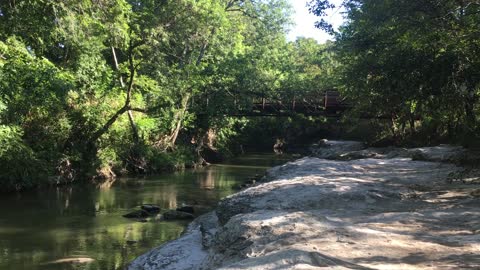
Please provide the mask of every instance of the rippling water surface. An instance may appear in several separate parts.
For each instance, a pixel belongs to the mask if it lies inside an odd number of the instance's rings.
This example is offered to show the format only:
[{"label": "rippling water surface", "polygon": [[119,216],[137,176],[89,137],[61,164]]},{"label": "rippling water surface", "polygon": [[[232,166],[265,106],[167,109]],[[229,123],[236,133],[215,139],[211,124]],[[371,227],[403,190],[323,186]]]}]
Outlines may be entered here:
[{"label": "rippling water surface", "polygon": [[262,174],[270,167],[286,162],[289,157],[266,154],[248,154],[221,165],[213,165],[206,168],[143,178],[125,178],[98,187],[74,186],[32,191],[16,194],[0,195],[0,269],[24,270],[39,269],[67,270],[74,269],[95,269],[110,270],[119,269],[139,255],[158,245],[178,237],[189,222],[171,222],[150,220],[144,223],[123,218],[122,215],[137,209],[142,204],[149,203],[159,205],[163,211],[185,204],[197,204],[200,213],[210,211],[221,198],[235,192],[235,187],[256,174]]}]

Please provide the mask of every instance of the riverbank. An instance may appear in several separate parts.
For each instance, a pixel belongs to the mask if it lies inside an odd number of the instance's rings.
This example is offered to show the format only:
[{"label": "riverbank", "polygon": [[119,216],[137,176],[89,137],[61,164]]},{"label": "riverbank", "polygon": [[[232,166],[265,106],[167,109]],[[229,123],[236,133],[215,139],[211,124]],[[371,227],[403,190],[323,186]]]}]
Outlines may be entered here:
[{"label": "riverbank", "polygon": [[200,217],[191,224],[181,238],[155,249],[133,261],[128,269],[307,269],[318,267],[329,269],[469,269],[480,267],[480,178],[458,166],[451,163],[462,158],[464,152],[463,148],[446,146],[412,149],[384,148],[380,149],[365,149],[361,144],[353,142],[332,142],[324,141],[313,149],[314,157],[306,157],[269,170],[263,182],[226,198],[219,203],[216,211]]}]

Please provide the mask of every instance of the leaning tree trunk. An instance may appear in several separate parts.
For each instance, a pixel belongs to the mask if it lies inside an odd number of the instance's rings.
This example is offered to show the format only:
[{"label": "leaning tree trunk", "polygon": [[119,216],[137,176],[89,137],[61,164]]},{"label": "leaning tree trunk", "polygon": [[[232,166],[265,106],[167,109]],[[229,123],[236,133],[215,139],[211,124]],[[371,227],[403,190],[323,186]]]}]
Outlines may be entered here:
[{"label": "leaning tree trunk", "polygon": [[177,112],[174,118],[176,123],[175,123],[174,127],[171,131],[170,134],[167,139],[166,145],[167,149],[174,149],[175,147],[176,141],[183,125],[188,108],[188,102],[190,101],[191,95],[189,92],[188,94],[183,97],[180,110]]},{"label": "leaning tree trunk", "polygon": [[[180,111],[176,113],[174,119],[175,123],[174,127],[171,131],[169,136],[167,136],[166,143],[166,149],[174,149],[179,134],[181,129],[182,129],[184,120],[188,110],[188,106],[189,102],[192,97],[192,93],[190,91],[182,98]],[[212,29],[209,36],[205,39],[200,48],[199,54],[195,62],[195,65],[198,66],[201,64],[204,57],[209,44],[209,40],[215,33],[215,29]],[[187,51],[189,50],[189,42],[186,42],[185,49],[182,54],[182,58],[180,61],[180,67],[183,68],[188,61],[184,59],[187,55]]]},{"label": "leaning tree trunk", "polygon": [[[134,141],[134,142],[137,146],[139,142],[139,137],[138,128],[135,122],[132,110],[128,109],[128,115]],[[115,66],[115,68],[117,71],[118,73],[119,69],[118,62],[115,50],[116,49],[112,46],[111,48]],[[125,86],[122,75],[120,73],[119,78],[119,80],[122,88],[125,88]],[[132,70],[133,70],[132,66],[131,69]]]},{"label": "leaning tree trunk", "polygon": [[[133,48],[129,48],[129,68],[130,74],[128,84],[126,91],[126,99],[124,105],[115,113],[110,118],[106,123],[91,136],[88,142],[89,145],[94,145],[98,139],[110,129],[110,128],[123,113],[130,111],[131,107],[131,97],[134,84],[135,72],[135,67],[133,63],[133,51],[132,53]],[[137,130],[133,120],[132,122],[132,129],[135,133]],[[138,136],[137,132],[135,135],[137,138]],[[133,126],[135,126],[135,129],[133,129]]]}]

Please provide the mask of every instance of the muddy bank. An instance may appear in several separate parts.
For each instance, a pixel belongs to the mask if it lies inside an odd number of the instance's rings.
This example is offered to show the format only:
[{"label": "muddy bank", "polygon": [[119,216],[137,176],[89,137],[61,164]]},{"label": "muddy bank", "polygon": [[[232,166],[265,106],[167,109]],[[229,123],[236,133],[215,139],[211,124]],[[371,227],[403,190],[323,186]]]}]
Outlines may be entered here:
[{"label": "muddy bank", "polygon": [[480,269],[480,200],[478,192],[480,185],[474,181],[469,184],[454,179],[463,168],[447,163],[462,155],[463,148],[444,146],[433,148],[407,149],[366,149],[360,144],[353,142],[334,142],[324,141],[313,150],[315,157],[306,157],[269,170],[264,182],[228,197],[221,201],[216,211],[196,219],[181,238],[166,244],[138,258],[130,265],[129,269],[310,269],[320,267],[325,269]]}]

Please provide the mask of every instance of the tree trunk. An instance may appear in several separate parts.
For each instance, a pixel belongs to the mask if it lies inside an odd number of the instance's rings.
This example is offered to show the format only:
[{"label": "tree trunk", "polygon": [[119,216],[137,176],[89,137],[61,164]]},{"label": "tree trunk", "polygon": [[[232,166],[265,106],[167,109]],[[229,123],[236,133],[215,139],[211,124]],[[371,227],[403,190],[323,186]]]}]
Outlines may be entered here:
[{"label": "tree trunk", "polygon": [[468,92],[465,102],[465,109],[466,121],[469,130],[473,129],[476,125],[476,118],[474,110],[476,100],[475,95],[475,91],[474,93],[473,89],[469,89]]},{"label": "tree trunk", "polygon": [[[124,106],[117,111],[104,125],[91,136],[88,143],[92,145],[104,134],[108,131],[111,126],[115,123],[119,116],[126,112],[130,112],[130,107],[131,95],[134,83],[135,73],[135,67],[133,63],[133,51],[132,53],[133,48],[131,47],[129,50],[129,65],[130,73],[128,85],[126,91],[126,100]],[[134,138],[138,138],[137,129],[132,117],[131,123],[132,127],[132,131],[134,132]],[[117,61],[115,56],[116,69],[118,69]],[[112,50],[114,53],[114,49],[112,46]]]},{"label": "tree trunk", "polygon": [[391,121],[391,125],[390,129],[391,128],[392,135],[396,141],[397,138],[396,125],[396,116],[393,114],[392,114],[390,119]]},{"label": "tree trunk", "polygon": [[137,126],[135,122],[133,114],[131,110],[129,110],[127,111],[129,120],[131,126],[134,143],[137,145],[139,144],[140,140]]},{"label": "tree trunk", "polygon": [[[167,142],[166,143],[167,149],[175,149],[175,144],[181,129],[184,121],[185,115],[188,109],[188,103],[192,97],[192,93],[187,93],[182,99],[180,111],[176,114],[174,118],[176,122],[175,126],[172,130],[170,134],[167,138]],[[200,65],[204,57],[209,44],[209,40],[215,33],[215,29],[212,29],[209,36],[203,43],[200,48],[200,51],[195,63],[196,67]],[[189,43],[187,42],[183,52],[182,57],[180,63],[180,68],[184,68],[185,64],[191,62],[184,59],[188,55]]]},{"label": "tree trunk", "polygon": [[415,116],[414,114],[410,114],[409,116],[409,120],[410,132],[412,136],[415,132]]},{"label": "tree trunk", "polygon": [[[111,48],[114,62],[115,69],[116,69],[118,73],[119,71],[119,69],[118,62],[115,50],[116,49],[112,46]],[[119,76],[119,80],[122,88],[126,87],[125,86],[122,75],[120,73]]]},{"label": "tree trunk", "polygon": [[94,143],[105,133],[109,130],[109,129],[115,122],[118,118],[120,116],[127,111],[128,111],[128,107],[126,103],[122,108],[117,111],[107,122],[106,124],[105,124],[98,130],[92,135],[89,141],[90,143]]},{"label": "tree trunk", "polygon": [[[128,113],[129,121],[131,126],[133,139],[134,139],[135,144],[138,144],[139,142],[139,137],[138,128],[135,122],[133,114],[131,110],[130,109],[126,112]],[[118,62],[117,58],[115,50],[115,49],[112,45],[111,50],[112,48],[112,53],[114,60],[115,67],[118,72],[119,70]],[[119,80],[122,88],[126,87],[125,86],[123,79],[123,77],[120,73],[119,75]]]},{"label": "tree trunk", "polygon": [[191,95],[189,92],[183,99],[181,105],[180,111],[175,115],[175,119],[176,123],[174,128],[172,130],[169,137],[168,138],[167,144],[167,148],[171,149],[175,149],[175,144],[182,126],[187,110],[189,100],[190,100]]}]

